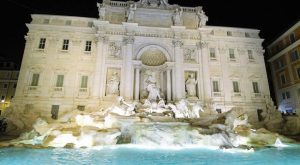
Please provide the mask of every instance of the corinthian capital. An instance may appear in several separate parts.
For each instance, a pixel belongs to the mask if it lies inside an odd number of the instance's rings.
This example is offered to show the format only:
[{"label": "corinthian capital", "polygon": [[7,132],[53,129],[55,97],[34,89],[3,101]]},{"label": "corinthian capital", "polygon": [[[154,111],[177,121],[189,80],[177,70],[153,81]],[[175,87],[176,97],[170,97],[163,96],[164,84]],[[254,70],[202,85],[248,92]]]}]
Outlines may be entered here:
[{"label": "corinthian capital", "polygon": [[183,46],[183,42],[180,40],[173,40],[173,42],[172,42],[175,48],[176,47],[182,47]]},{"label": "corinthian capital", "polygon": [[201,41],[197,43],[198,50],[199,49],[207,48],[208,47],[208,43],[204,41]]},{"label": "corinthian capital", "polygon": [[123,38],[123,40],[124,44],[133,44],[135,39],[134,40],[134,36],[127,36]]},{"label": "corinthian capital", "polygon": [[108,36],[104,36],[99,34],[96,34],[95,39],[96,42],[100,42],[107,43],[109,39]]}]

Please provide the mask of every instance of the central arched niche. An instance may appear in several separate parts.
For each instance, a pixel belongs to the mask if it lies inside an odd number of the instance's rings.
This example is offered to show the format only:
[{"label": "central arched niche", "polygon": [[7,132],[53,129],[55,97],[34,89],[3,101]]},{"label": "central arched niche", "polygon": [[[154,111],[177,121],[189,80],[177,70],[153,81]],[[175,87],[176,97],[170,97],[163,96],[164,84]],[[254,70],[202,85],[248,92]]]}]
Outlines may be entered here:
[{"label": "central arched niche", "polygon": [[143,52],[140,58],[140,59],[142,63],[143,64],[149,66],[159,66],[164,64],[167,60],[167,59],[165,55],[162,51],[157,48],[153,47],[150,47],[150,48]]}]

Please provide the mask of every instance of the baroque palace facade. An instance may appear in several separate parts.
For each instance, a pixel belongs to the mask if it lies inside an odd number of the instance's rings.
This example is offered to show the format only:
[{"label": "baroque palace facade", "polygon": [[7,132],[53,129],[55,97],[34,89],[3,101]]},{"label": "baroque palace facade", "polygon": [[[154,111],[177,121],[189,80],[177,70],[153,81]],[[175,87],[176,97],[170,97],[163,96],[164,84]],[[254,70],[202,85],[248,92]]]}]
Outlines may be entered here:
[{"label": "baroque palace facade", "polygon": [[167,102],[172,102],[184,99],[201,102],[204,107],[217,112],[225,112],[234,107],[241,107],[249,112],[249,120],[258,120],[258,114],[265,110],[270,93],[265,66],[262,44],[263,40],[259,36],[259,30],[252,29],[212,26],[205,25],[208,19],[201,7],[194,8],[168,4],[167,0],[142,0],[138,2],[122,2],[106,0],[102,3],[98,3],[99,18],[89,18],[66,16],[33,14],[31,23],[27,24],[29,31],[26,37],[26,44],[14,101],[14,107],[25,110],[39,110],[46,117],[56,116],[67,111],[96,109],[114,100],[117,96],[121,96],[128,101],[142,101],[149,96],[148,83],[154,83],[159,92],[159,97]]}]

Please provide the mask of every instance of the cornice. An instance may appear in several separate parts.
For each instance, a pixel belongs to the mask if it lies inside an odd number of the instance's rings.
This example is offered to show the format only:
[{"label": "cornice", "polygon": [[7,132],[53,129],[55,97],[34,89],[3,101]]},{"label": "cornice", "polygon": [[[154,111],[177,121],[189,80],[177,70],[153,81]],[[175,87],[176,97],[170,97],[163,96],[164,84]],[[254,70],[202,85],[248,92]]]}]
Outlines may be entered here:
[{"label": "cornice", "polygon": [[91,33],[96,33],[96,30],[94,28],[88,27],[81,27],[67,26],[51,25],[47,24],[49,25],[39,24],[27,24],[25,25],[29,28],[30,32],[32,30],[38,30],[55,31],[59,31],[74,32]]}]

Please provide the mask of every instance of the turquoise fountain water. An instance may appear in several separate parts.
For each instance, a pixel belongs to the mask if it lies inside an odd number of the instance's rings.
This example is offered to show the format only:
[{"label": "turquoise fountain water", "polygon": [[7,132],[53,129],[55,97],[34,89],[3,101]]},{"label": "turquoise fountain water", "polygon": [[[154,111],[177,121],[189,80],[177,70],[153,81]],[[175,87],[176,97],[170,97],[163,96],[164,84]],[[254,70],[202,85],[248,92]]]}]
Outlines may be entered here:
[{"label": "turquoise fountain water", "polygon": [[13,148],[4,148],[0,149],[0,164],[13,165],[30,165],[34,164],[51,165],[73,165],[110,164],[132,165],[139,164],[145,165],[166,164],[193,164],[197,165],[214,164],[221,164],[232,165],[236,164],[251,165],[265,165],[270,164],[274,165],[278,164],[293,165],[299,164],[300,160],[300,145],[289,145],[288,147],[280,148],[273,147],[261,149],[254,151],[246,152],[242,150],[231,149],[229,150],[216,150],[201,148],[161,149],[153,149],[137,148],[130,145],[122,145],[117,147],[106,147],[99,149],[67,149],[63,148],[49,149],[35,149]]}]

